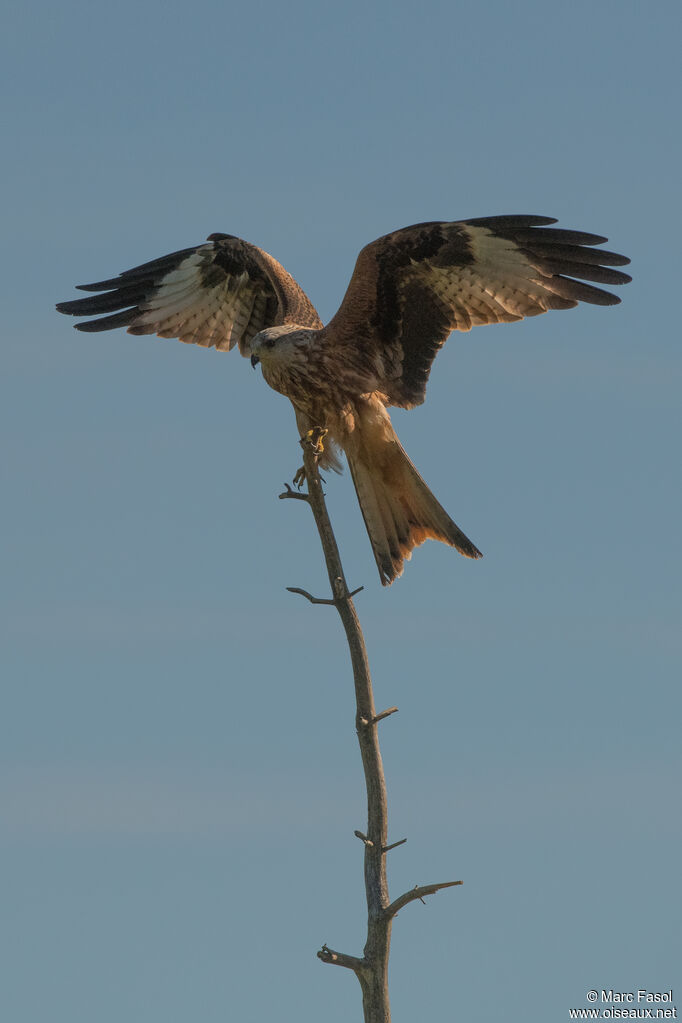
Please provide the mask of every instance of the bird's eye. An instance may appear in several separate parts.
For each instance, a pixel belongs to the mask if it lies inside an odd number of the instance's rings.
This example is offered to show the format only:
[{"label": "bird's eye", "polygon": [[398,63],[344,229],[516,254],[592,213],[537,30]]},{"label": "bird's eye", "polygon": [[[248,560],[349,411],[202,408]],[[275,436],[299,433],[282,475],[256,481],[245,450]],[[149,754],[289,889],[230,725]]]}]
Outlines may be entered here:
[{"label": "bird's eye", "polygon": [[270,338],[266,340],[264,344],[267,349],[271,349],[274,347],[275,343],[275,339],[274,338]]}]

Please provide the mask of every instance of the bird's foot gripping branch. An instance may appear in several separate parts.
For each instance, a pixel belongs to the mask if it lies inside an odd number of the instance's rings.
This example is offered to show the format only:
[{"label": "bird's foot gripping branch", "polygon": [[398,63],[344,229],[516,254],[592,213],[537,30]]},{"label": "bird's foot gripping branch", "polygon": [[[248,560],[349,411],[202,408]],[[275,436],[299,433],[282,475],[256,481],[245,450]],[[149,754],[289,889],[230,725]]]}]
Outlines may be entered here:
[{"label": "bird's foot gripping branch", "polygon": [[[303,448],[309,447],[316,459],[325,452],[323,440],[328,434],[328,429],[321,427],[315,427],[308,430],[304,436],[300,438],[300,443]],[[305,464],[297,469],[292,481],[295,486],[300,490],[307,479]],[[285,497],[290,495],[285,494],[280,496]]]},{"label": "bird's foot gripping branch", "polygon": [[302,446],[308,444],[312,449],[314,456],[320,456],[324,451],[323,439],[326,437],[329,431],[325,428],[318,426],[308,430],[304,438],[301,439]]}]

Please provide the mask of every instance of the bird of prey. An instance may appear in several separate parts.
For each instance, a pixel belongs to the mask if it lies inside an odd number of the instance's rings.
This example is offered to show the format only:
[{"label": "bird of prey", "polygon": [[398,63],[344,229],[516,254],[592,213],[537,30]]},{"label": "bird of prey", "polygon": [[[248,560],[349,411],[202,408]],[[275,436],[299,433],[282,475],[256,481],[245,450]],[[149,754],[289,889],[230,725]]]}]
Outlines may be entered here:
[{"label": "bird of prey", "polygon": [[615,268],[629,263],[629,258],[597,247],[608,240],[600,235],[551,227],[557,220],[530,214],[415,224],[388,234],[362,248],[340,309],[326,327],[300,286],[270,254],[233,235],[214,233],[203,243],[137,266],[115,278],[79,287],[96,295],[57,305],[61,313],[100,317],[76,325],[79,330],[93,332],[124,326],[134,335],[154,334],[227,352],[235,347],[261,369],[267,383],[292,401],[300,436],[327,431],[320,466],[340,471],[339,449],[345,452],[383,585],[390,585],[400,574],[413,549],[430,537],[449,545],[471,559],[482,555],[440,505],[401,446],[386,409],[391,405],[409,409],[423,402],[433,360],[451,332],[483,324],[510,322],[555,309],[568,309],[582,302],[611,306],[621,299],[584,281],[619,286],[632,278]]}]

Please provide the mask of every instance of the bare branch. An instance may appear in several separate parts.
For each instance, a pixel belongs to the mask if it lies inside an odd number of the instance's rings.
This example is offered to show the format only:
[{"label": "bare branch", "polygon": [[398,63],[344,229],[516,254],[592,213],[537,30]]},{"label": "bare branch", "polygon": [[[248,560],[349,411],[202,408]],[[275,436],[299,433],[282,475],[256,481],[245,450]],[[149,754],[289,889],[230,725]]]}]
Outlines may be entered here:
[{"label": "bare branch", "polygon": [[376,715],[370,722],[363,719],[360,723],[366,726],[370,724],[374,725],[391,715],[399,711],[397,706],[394,706]]},{"label": "bare branch", "polygon": [[302,588],[292,587],[286,587],[287,591],[293,593],[303,595],[310,603],[315,604],[330,605],[335,606],[336,601],[332,599],[322,598],[316,598]]},{"label": "bare branch", "polygon": [[[307,481],[307,497],[322,544],[333,599],[320,599],[299,588],[288,587],[289,591],[303,596],[312,603],[333,604],[339,613],[345,631],[351,659],[356,697],[356,728],[366,783],[368,813],[367,834],[357,830],[353,833],[364,843],[364,879],[368,913],[366,942],[362,959],[335,952],[324,945],[317,955],[323,962],[347,967],[355,972],[362,987],[364,1023],[391,1023],[388,986],[388,966],[393,918],[402,907],[410,902],[460,882],[448,882],[417,887],[391,903],[388,890],[385,853],[406,841],[387,844],[387,801],[385,779],[378,739],[377,723],[397,711],[397,706],[376,714],[367,653],[362,632],[352,598],[362,587],[350,592],[346,582],[335,537],[329,519],[317,465],[326,430],[312,428],[301,441],[304,458],[303,470],[298,473],[295,482]],[[279,497],[302,498],[287,486],[287,492]]]},{"label": "bare branch", "polygon": [[383,847],[382,852],[385,853],[406,843],[408,838],[404,838],[404,839]]},{"label": "bare branch", "polygon": [[423,901],[424,897],[434,894],[440,890],[446,888],[462,885],[463,881],[459,881],[436,883],[418,886],[400,896],[396,899],[385,909],[385,913],[388,917],[392,918],[405,906],[411,902],[417,900]]},{"label": "bare branch", "polygon": [[359,835],[364,844],[364,868],[368,918],[367,938],[364,949],[364,968],[356,972],[362,986],[365,1023],[386,1023],[390,1018],[388,986],[388,965],[392,918],[385,915],[389,900],[385,857],[381,851],[387,843],[387,802],[385,780],[375,724],[362,727],[362,721],[373,722],[376,716],[369,665],[364,639],[351,594],[346,582],[336,540],[329,519],[317,465],[323,433],[313,430],[302,443],[309,502],[320,538],[334,601],[345,631],[351,659],[356,697],[356,725],[367,790],[368,820],[367,835]]},{"label": "bare branch", "polygon": [[294,491],[288,483],[284,483],[286,491],[278,495],[279,499],[292,499],[302,501],[309,504],[310,502],[308,494],[305,494]]},{"label": "bare branch", "polygon": [[352,970],[357,973],[361,971],[365,965],[364,961],[356,957],[337,952],[331,949],[325,944],[321,948],[317,953],[317,957],[324,963],[341,966]]}]

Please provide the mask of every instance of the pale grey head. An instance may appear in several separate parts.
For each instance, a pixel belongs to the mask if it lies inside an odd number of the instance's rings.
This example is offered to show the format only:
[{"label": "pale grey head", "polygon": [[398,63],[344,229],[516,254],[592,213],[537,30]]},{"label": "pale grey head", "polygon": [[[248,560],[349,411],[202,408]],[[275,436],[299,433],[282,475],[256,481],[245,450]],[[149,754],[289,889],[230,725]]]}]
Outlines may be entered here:
[{"label": "pale grey head", "polygon": [[319,331],[294,324],[284,324],[264,329],[252,339],[249,347],[251,352],[250,359],[253,368],[260,362],[271,365],[287,363],[292,357],[297,349],[307,346]]}]

